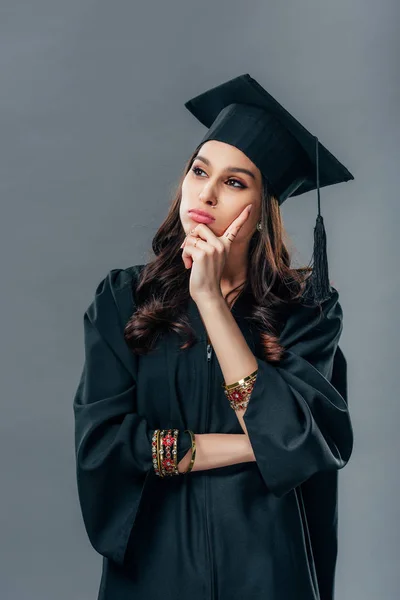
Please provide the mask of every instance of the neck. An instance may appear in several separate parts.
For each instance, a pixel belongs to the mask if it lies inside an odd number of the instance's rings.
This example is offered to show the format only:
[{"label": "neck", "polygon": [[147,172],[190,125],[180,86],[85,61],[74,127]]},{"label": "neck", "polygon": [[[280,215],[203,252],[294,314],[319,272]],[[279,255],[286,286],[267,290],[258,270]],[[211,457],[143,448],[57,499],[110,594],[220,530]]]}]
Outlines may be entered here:
[{"label": "neck", "polygon": [[235,288],[239,285],[246,281],[247,277],[247,264],[245,264],[240,268],[236,263],[233,268],[229,269],[226,265],[222,274],[220,282],[221,284],[221,288],[231,289]]}]

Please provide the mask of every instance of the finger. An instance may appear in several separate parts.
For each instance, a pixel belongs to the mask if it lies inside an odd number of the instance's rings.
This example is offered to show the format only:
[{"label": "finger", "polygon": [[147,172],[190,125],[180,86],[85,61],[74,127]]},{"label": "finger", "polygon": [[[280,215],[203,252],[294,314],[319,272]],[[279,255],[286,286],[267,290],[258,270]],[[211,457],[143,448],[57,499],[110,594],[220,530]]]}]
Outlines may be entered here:
[{"label": "finger", "polygon": [[183,249],[182,255],[187,256],[190,252],[191,249],[201,248],[205,251],[209,251],[212,247],[209,243],[204,240],[200,238],[194,238],[191,236],[187,240]]},{"label": "finger", "polygon": [[185,236],[185,238],[183,242],[180,247],[181,249],[185,246],[187,239],[190,235],[195,236],[197,236],[196,232],[196,228],[194,228],[188,232]]},{"label": "finger", "polygon": [[218,243],[218,237],[204,224],[200,224],[190,231],[187,235],[184,241],[180,247],[181,248],[185,247],[188,239],[195,239],[193,238],[201,239],[218,249],[219,244]]},{"label": "finger", "polygon": [[[182,259],[185,265],[185,268],[188,268],[192,266],[192,259],[189,253],[183,251],[182,254]],[[191,236],[193,239],[196,234],[196,232],[194,228],[193,230],[189,231],[184,240],[180,248],[181,249],[185,250],[188,240]]]},{"label": "finger", "polygon": [[206,224],[200,223],[193,229],[188,233],[187,237],[191,236],[194,237],[199,237],[210,243],[213,239],[215,240],[218,238]]},{"label": "finger", "polygon": [[[185,268],[191,268],[195,259],[199,260],[204,257],[204,253],[208,253],[209,245],[205,242],[200,240],[195,246],[191,243],[187,244],[184,249],[182,253],[182,257],[185,264]],[[202,243],[204,247],[200,247],[200,243]]]},{"label": "finger", "polygon": [[252,208],[252,204],[251,204],[247,206],[246,206],[236,219],[235,219],[227,229],[229,229],[232,227],[239,227],[239,228],[245,223],[248,218]]},{"label": "finger", "polygon": [[182,259],[186,269],[187,268],[192,265],[192,260],[191,256],[190,256],[186,254],[184,255],[182,251]]},{"label": "finger", "polygon": [[182,254],[182,258],[184,262],[186,268],[191,268],[193,261],[193,256],[196,258],[200,258],[199,253],[195,254],[197,250],[201,250],[203,254],[210,254],[212,250],[213,246],[200,238],[193,238],[193,236],[187,237],[187,242],[184,247]]},{"label": "finger", "polygon": [[207,253],[209,253],[211,246],[205,241],[200,238],[195,238],[191,237],[187,239],[187,242],[184,247],[182,253],[182,257],[186,267],[186,261],[189,261],[191,267],[192,257],[192,250],[199,248]]},{"label": "finger", "polygon": [[222,236],[224,242],[229,241],[227,242],[232,242],[241,228],[248,218],[251,211],[252,205],[247,205],[239,215],[227,228]]}]

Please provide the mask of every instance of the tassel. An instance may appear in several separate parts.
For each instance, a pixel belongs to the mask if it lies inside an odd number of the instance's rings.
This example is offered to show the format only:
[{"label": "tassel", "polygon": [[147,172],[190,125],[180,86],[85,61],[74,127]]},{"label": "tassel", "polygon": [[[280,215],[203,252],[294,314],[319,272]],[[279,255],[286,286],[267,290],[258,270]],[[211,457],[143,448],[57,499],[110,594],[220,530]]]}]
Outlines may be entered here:
[{"label": "tassel", "polygon": [[314,231],[313,269],[311,274],[307,281],[307,288],[305,293],[305,297],[313,302],[318,303],[322,302],[331,295],[331,288],[329,280],[326,240],[326,233],[322,215],[318,214]]},{"label": "tassel", "polygon": [[312,261],[313,265],[313,269],[311,274],[308,278],[304,297],[314,303],[321,303],[331,295],[331,288],[329,278],[327,252],[326,233],[323,218],[320,212],[320,199],[319,176],[318,145],[318,138],[316,138],[316,154],[317,176],[318,212],[316,223],[314,230],[314,240],[313,257]]}]

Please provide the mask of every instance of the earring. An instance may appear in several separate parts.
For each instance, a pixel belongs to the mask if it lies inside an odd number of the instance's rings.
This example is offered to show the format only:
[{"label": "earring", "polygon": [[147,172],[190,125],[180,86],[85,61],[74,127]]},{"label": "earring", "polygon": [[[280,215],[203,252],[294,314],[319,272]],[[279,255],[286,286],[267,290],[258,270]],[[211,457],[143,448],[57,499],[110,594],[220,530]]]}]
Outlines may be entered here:
[{"label": "earring", "polygon": [[257,227],[258,231],[262,231],[262,225],[260,220],[257,224]]}]

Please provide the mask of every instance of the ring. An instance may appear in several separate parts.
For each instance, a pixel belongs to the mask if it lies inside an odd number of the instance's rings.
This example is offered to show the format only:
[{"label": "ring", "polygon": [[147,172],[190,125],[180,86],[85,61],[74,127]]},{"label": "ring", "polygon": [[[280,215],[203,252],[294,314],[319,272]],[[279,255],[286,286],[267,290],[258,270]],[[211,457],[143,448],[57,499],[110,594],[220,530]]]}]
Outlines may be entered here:
[{"label": "ring", "polygon": [[196,247],[196,246],[198,239],[197,237],[194,243],[194,247]]}]

